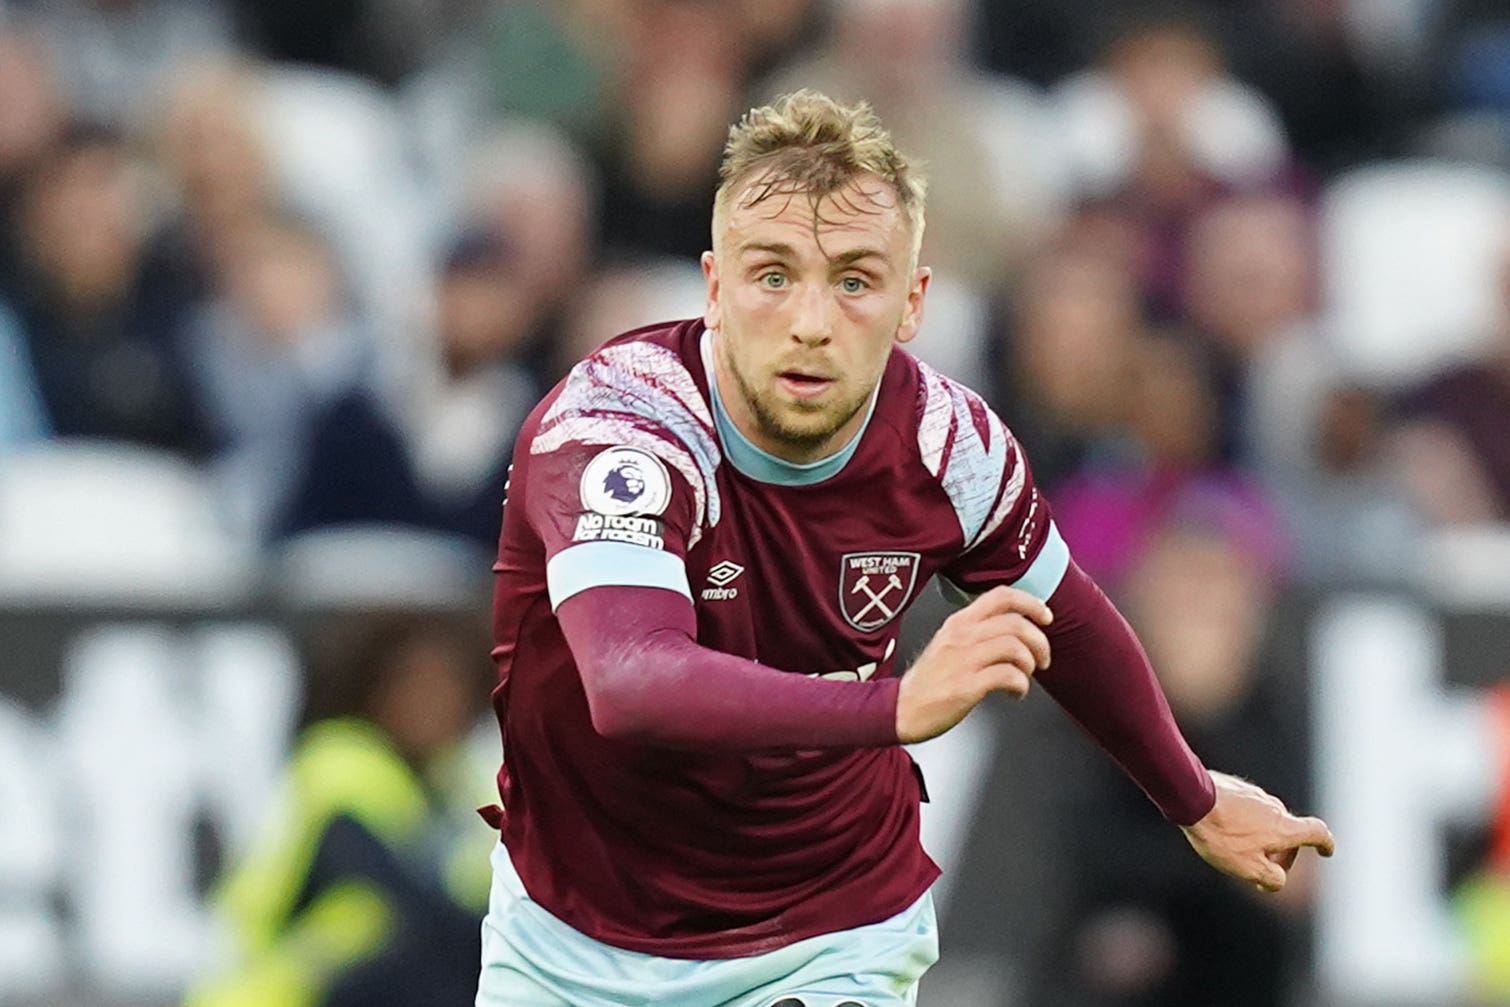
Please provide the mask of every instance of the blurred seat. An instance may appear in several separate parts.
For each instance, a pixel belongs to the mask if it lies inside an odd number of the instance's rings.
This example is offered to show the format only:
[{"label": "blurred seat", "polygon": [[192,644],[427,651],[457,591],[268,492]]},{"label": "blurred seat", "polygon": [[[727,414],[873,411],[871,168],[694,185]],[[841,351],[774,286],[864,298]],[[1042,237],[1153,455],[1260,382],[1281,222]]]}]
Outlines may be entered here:
[{"label": "blurred seat", "polygon": [[251,546],[227,534],[205,475],[172,454],[129,445],[81,440],[46,443],[14,454],[0,468],[0,597],[7,600],[120,604],[222,604],[245,596],[257,574]]},{"label": "blurred seat", "polygon": [[492,557],[473,541],[457,536],[399,525],[381,524],[356,524],[313,529],[293,536],[284,541],[273,561],[272,586],[282,601],[299,607],[336,608],[409,606],[442,608],[473,606],[488,595]]},{"label": "blurred seat", "polygon": [[1481,525],[1437,529],[1423,540],[1422,585],[1434,601],[1459,609],[1497,610],[1505,608],[1510,595],[1510,523],[1503,522]]},{"label": "blurred seat", "polygon": [[1503,298],[1499,281],[1510,241],[1510,177],[1490,169],[1450,163],[1421,161],[1365,167],[1341,176],[1326,191],[1319,227],[1323,305],[1342,363],[1353,376],[1376,386],[1397,387],[1418,381],[1451,364],[1475,357],[1492,337]]}]

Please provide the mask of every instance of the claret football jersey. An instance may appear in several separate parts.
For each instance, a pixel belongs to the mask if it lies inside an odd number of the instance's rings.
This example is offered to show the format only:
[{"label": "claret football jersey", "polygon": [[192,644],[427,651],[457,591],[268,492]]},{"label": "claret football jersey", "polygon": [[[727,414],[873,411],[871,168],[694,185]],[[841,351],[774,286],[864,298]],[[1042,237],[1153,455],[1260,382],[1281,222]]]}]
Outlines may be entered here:
[{"label": "claret football jersey", "polygon": [[897,675],[899,619],[930,579],[965,595],[1012,583],[1047,599],[1070,561],[1016,442],[978,395],[894,349],[859,433],[840,452],[813,464],[795,465],[761,451],[733,428],[711,380],[711,337],[699,320],[642,328],[614,339],[581,363],[533,411],[520,434],[504,511],[494,613],[499,682],[493,698],[505,741],[500,786],[503,842],[529,896],[557,917],[593,938],[633,951],[683,958],[734,958],[889,917],[918,899],[939,873],[919,844],[920,776],[902,747],[727,752],[676,750],[605,738],[594,730],[581,680],[553,611],[572,595],[603,586],[653,587],[680,593],[696,608],[697,643],[786,673],[865,681]]}]

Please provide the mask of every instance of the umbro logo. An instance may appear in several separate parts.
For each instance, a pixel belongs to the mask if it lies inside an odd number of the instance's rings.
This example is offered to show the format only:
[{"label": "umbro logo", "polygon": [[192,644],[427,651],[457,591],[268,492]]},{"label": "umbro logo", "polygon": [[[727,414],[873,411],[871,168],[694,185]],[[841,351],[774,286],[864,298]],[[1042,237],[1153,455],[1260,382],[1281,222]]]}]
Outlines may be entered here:
[{"label": "umbro logo", "polygon": [[744,567],[730,561],[726,560],[720,562],[710,569],[707,579],[710,584],[719,587],[725,587],[744,572]]},{"label": "umbro logo", "polygon": [[725,559],[714,566],[708,571],[707,580],[710,586],[703,589],[701,596],[703,601],[729,600],[738,596],[738,589],[728,586],[745,571],[745,567]]}]

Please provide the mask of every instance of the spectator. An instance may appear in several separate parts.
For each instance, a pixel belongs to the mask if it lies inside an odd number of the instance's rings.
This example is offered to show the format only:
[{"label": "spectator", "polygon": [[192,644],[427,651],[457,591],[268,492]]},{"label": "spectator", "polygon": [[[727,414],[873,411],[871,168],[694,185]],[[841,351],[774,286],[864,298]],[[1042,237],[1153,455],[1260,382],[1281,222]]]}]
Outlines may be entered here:
[{"label": "spectator", "polygon": [[1040,257],[1026,272],[1016,303],[1010,337],[1003,350],[995,397],[1005,422],[1033,451],[1035,476],[1052,490],[1073,470],[1122,441],[1128,418],[1136,349],[1146,332],[1135,280],[1123,265],[1103,252],[1076,243],[1049,252]]},{"label": "spectator", "polygon": [[1225,198],[1200,212],[1191,225],[1183,313],[1216,367],[1223,455],[1239,460],[1265,484],[1296,543],[1297,576],[1313,582],[1357,577],[1396,580],[1404,569],[1396,543],[1410,539],[1414,526],[1400,486],[1387,470],[1383,406],[1375,394],[1349,380],[1334,357],[1315,313],[1315,248],[1308,210],[1294,197],[1269,192]]},{"label": "spectator", "polygon": [[48,418],[55,434],[126,440],[201,457],[209,446],[209,436],[176,340],[191,306],[160,274],[145,268],[144,245],[147,215],[141,175],[120,138],[109,133],[77,132],[32,172],[23,196],[21,227],[23,284],[16,305]]},{"label": "spectator", "polygon": [[19,203],[24,181],[62,136],[67,127],[68,109],[46,49],[34,36],[8,31],[0,33],[0,298],[13,297],[20,279],[16,238],[19,225]]},{"label": "spectator", "polygon": [[1404,407],[1408,417],[1397,444],[1400,454],[1400,467],[1424,516],[1433,524],[1467,524],[1510,520],[1510,393],[1510,254],[1502,270],[1503,305],[1498,322],[1498,334],[1490,354],[1483,360],[1459,365],[1432,379],[1406,396]]},{"label": "spectator", "polygon": [[227,514],[253,538],[266,534],[277,503],[286,498],[301,467],[300,453],[307,430],[316,413],[355,386],[363,376],[372,350],[350,308],[343,279],[327,245],[317,233],[291,219],[270,218],[243,224],[218,239],[225,244],[221,295],[203,309],[190,327],[187,353],[221,447],[216,459]]},{"label": "spectator", "polygon": [[1166,321],[1178,311],[1186,229],[1192,216],[1215,198],[1231,193],[1297,185],[1286,140],[1277,115],[1261,95],[1230,77],[1222,51],[1198,21],[1185,16],[1159,14],[1134,21],[1115,38],[1096,67],[1074,75],[1056,88],[1056,109],[1067,133],[1074,193],[1081,202],[1121,216],[1135,232],[1143,288],[1157,319]]},{"label": "spectator", "polygon": [[1353,382],[1325,355],[1305,377],[1307,386],[1295,396],[1289,424],[1296,436],[1294,447],[1261,462],[1258,472],[1283,513],[1288,531],[1296,543],[1296,576],[1311,583],[1327,584],[1363,580],[1378,583],[1399,582],[1414,575],[1409,549],[1400,547],[1420,540],[1421,525],[1396,466],[1402,447],[1388,427],[1388,404],[1378,392]]},{"label": "spectator", "polygon": [[1122,452],[1092,459],[1057,490],[1056,519],[1079,564],[1101,582],[1114,586],[1122,583],[1154,531],[1166,521],[1172,508],[1191,492],[1218,492],[1239,503],[1250,519],[1254,538],[1268,539],[1267,562],[1281,568],[1286,554],[1272,503],[1253,478],[1221,458],[1217,398],[1211,377],[1199,352],[1187,342],[1168,335],[1146,339],[1136,347],[1127,422],[1131,437]]},{"label": "spectator", "polygon": [[597,204],[597,184],[584,157],[559,134],[538,124],[515,122],[504,125],[474,146],[464,181],[460,208],[462,215],[509,250],[510,272],[519,279],[510,285],[530,302],[524,310],[532,321],[515,352],[527,356],[536,370],[553,381],[559,375],[556,345],[567,311],[580,293],[583,276],[592,268]]},{"label": "spectator", "polygon": [[356,386],[316,416],[304,454],[304,466],[279,524],[284,533],[334,525],[390,522],[455,534],[492,548],[499,534],[503,489],[515,433],[542,389],[519,354],[536,322],[536,300],[517,269],[515,254],[488,231],[473,231],[460,236],[448,253],[438,287],[438,341],[432,354],[378,389]]},{"label": "spectator", "polygon": [[354,297],[380,345],[402,352],[423,325],[430,270],[430,243],[435,225],[424,217],[428,208],[418,176],[405,120],[396,97],[368,81],[332,71],[285,64],[259,67],[252,96],[259,134],[264,141],[280,202],[318,225],[335,250],[351,285]]},{"label": "spectator", "polygon": [[291,757],[282,808],[250,850],[224,874],[218,886],[218,905],[235,941],[235,958],[224,972],[190,991],[187,1007],[460,1007],[473,1001],[480,951],[478,933],[487,895],[486,854],[492,836],[474,815],[479,775],[462,773],[465,737],[483,711],[486,648],[471,621],[381,614],[360,619],[357,638],[337,640],[333,665],[317,667],[304,726]]},{"label": "spectator", "polygon": [[1241,196],[1216,202],[1196,215],[1191,224],[1184,275],[1184,319],[1207,350],[1214,368],[1220,400],[1223,453],[1228,457],[1266,456],[1285,449],[1279,445],[1296,440],[1296,420],[1309,414],[1304,403],[1308,375],[1317,371],[1323,340],[1312,315],[1315,298],[1315,266],[1309,218],[1303,206],[1293,197],[1272,193]]},{"label": "spectator", "polygon": [[[1093,830],[1071,830],[1073,889],[1060,954],[1042,976],[1038,1003],[1084,1007],[1205,1007],[1277,1007],[1288,1002],[1288,986],[1304,959],[1300,941],[1310,885],[1306,874],[1295,876],[1278,899],[1203,873],[1201,863],[1117,777],[1113,766],[1098,763],[1073,806],[1071,821],[1085,822],[1094,806],[1098,824]],[[1201,485],[1179,495],[1149,534],[1126,579],[1128,613],[1148,649],[1176,716],[1203,758],[1227,760],[1240,775],[1271,780],[1284,801],[1307,803],[1307,753],[1302,713],[1262,648],[1276,588],[1270,530],[1255,526],[1249,502],[1220,488]]]},{"label": "spectator", "polygon": [[188,297],[203,298],[216,286],[232,237],[272,212],[280,201],[270,170],[271,153],[258,121],[256,72],[249,66],[227,62],[209,62],[185,70],[175,78],[158,111],[152,136],[158,166],[171,184],[176,203],[167,222],[154,236],[151,255],[153,266]]},{"label": "spectator", "polygon": [[400,115],[387,95],[365,82],[332,73],[212,59],[185,67],[175,74],[154,124],[158,160],[178,189],[178,214],[159,235],[152,251],[164,279],[202,296],[220,266],[221,242],[246,220],[274,212],[293,212],[319,226],[348,279],[352,299],[380,348],[401,354],[421,324],[428,277],[423,214],[427,209],[407,160]]}]

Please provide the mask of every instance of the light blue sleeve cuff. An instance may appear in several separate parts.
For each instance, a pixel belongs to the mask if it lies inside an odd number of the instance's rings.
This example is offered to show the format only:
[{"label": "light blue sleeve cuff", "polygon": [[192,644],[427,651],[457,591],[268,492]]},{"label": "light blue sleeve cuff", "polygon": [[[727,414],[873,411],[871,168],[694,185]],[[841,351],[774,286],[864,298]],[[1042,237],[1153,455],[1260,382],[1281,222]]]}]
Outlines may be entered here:
[{"label": "light blue sleeve cuff", "polygon": [[692,598],[683,560],[675,554],[628,543],[598,541],[569,546],[551,558],[546,565],[547,588],[553,611],[571,596],[593,587],[604,586],[665,588]]},{"label": "light blue sleeve cuff", "polygon": [[[1057,528],[1057,524],[1051,522],[1044,541],[1036,558],[1024,575],[1009,585],[1033,595],[1046,603],[1062,581],[1070,562],[1070,552]],[[938,590],[947,601],[960,607],[967,605],[977,597],[941,575],[937,577]]]}]

